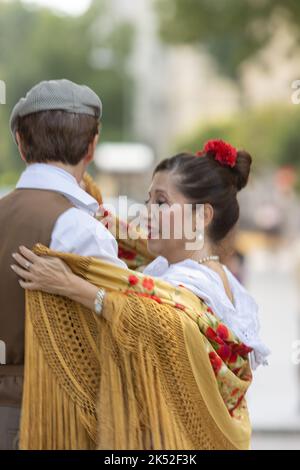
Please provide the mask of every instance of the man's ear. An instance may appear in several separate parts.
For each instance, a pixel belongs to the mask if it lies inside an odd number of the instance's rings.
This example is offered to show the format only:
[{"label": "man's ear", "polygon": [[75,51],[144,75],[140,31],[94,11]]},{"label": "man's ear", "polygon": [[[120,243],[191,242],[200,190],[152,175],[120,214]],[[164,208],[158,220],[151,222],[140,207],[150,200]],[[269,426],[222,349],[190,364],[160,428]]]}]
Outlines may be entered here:
[{"label": "man's ear", "polygon": [[94,158],[94,156],[97,145],[99,138],[99,134],[96,134],[92,142],[89,144],[87,153],[84,159],[85,164],[87,164],[91,163]]},{"label": "man's ear", "polygon": [[21,144],[21,138],[19,133],[17,130],[16,135],[16,139],[18,147],[19,152],[22,160],[26,163],[26,159],[23,152]]}]

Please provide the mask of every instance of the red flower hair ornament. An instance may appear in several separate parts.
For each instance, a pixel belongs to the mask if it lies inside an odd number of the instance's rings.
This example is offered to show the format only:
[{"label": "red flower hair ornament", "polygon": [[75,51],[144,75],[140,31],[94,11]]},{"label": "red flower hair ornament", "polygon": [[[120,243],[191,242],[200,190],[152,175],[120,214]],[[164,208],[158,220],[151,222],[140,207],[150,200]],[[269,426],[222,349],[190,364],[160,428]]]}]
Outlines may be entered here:
[{"label": "red flower hair ornament", "polygon": [[221,164],[226,166],[234,167],[236,163],[237,155],[237,150],[232,146],[228,143],[222,140],[209,140],[205,145],[202,151],[196,152],[195,156],[202,156],[208,153],[214,154],[214,158]]}]

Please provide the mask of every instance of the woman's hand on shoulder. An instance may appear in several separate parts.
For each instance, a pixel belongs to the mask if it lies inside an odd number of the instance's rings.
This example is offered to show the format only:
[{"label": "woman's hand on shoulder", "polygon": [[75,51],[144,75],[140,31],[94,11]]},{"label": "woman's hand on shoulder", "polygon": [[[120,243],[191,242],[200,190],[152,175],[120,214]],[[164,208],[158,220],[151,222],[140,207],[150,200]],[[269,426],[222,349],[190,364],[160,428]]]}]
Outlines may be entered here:
[{"label": "woman's hand on shoulder", "polygon": [[19,253],[13,253],[12,255],[16,263],[10,266],[16,274],[20,277],[19,283],[24,289],[35,290],[41,290],[45,292],[66,296],[68,296],[72,286],[74,275],[66,263],[57,258],[41,256],[36,255],[34,252],[25,247],[19,247]]}]

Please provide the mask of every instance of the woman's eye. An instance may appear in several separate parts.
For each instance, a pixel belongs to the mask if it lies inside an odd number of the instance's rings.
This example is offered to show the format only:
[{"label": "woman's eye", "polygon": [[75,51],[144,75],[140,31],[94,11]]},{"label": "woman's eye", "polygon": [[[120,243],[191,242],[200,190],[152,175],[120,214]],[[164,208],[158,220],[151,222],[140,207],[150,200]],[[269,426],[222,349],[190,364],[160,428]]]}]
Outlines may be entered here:
[{"label": "woman's eye", "polygon": [[155,203],[160,206],[167,203],[166,202],[165,200],[164,200],[159,200]]},{"label": "woman's eye", "polygon": [[[167,204],[167,201],[165,200],[158,200],[152,203],[159,206],[160,206],[164,204]],[[150,197],[149,199],[144,201],[145,206],[146,205],[149,204],[150,200]]]}]

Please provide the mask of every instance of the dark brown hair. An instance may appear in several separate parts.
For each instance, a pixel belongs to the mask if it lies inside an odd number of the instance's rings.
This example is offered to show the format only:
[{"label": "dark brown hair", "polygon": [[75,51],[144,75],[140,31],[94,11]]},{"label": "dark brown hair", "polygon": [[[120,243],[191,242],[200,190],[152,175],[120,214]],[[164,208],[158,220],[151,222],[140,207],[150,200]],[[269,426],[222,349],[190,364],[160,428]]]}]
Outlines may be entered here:
[{"label": "dark brown hair", "polygon": [[199,204],[210,203],[214,210],[214,214],[213,219],[208,229],[208,234],[213,242],[221,241],[225,237],[238,221],[239,215],[239,205],[237,199],[237,192],[247,185],[252,159],[248,152],[242,151],[237,152],[237,159],[234,167],[225,166],[216,161],[213,154],[209,152],[199,157],[188,153],[182,153],[174,156],[159,163],[154,172],[169,171],[173,173],[176,178],[175,183],[180,192],[192,203]]},{"label": "dark brown hair", "polygon": [[50,110],[27,115],[18,119],[17,127],[21,140],[21,148],[27,163],[61,162],[72,165],[77,165],[85,155],[91,142],[99,131],[99,120],[92,116],[84,114],[72,113],[60,110]]}]

